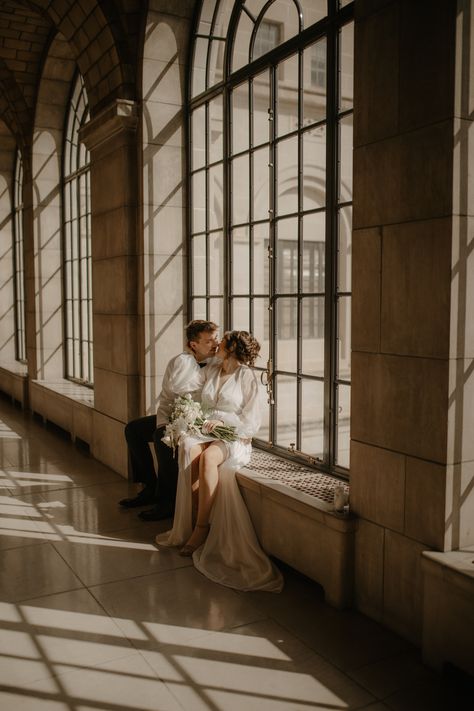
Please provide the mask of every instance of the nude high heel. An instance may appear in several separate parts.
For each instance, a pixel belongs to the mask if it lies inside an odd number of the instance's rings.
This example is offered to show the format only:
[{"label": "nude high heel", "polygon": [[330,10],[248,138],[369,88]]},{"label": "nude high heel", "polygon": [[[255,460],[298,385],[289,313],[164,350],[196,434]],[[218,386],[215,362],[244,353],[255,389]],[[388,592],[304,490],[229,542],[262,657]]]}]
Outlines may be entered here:
[{"label": "nude high heel", "polygon": [[193,554],[205,541],[209,532],[210,524],[196,524],[195,529],[205,530],[206,534],[201,542],[196,545],[191,544],[187,543],[178,551],[179,555],[183,557],[192,557]]}]

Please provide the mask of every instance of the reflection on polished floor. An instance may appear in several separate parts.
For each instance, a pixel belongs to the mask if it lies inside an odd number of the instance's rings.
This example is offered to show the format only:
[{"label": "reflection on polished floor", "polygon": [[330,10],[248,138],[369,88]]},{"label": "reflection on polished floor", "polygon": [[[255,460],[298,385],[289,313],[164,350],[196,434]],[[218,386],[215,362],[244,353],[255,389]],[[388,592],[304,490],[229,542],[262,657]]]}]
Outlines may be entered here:
[{"label": "reflection on polished floor", "polygon": [[319,587],[285,568],[286,589],[279,596],[266,593],[242,594],[209,582],[172,550],[159,551],[152,543],[156,532],[170,525],[140,522],[135,511],[121,511],[116,502],[129,492],[128,482],[0,398],[0,576],[0,708],[5,711],[181,711],[287,711],[364,709],[374,711],[419,711],[469,708],[442,679],[421,664],[418,650],[379,625],[351,611],[339,612],[325,605]]}]

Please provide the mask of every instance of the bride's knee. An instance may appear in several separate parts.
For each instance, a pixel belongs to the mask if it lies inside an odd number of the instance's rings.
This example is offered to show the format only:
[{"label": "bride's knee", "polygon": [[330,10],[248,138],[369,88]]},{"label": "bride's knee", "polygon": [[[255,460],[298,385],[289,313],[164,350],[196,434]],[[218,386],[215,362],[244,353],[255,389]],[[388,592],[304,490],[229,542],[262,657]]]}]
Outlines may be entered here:
[{"label": "bride's knee", "polygon": [[214,465],[220,465],[225,458],[225,451],[224,453],[220,442],[216,443],[213,443],[204,450],[201,455],[203,459],[205,464]]}]

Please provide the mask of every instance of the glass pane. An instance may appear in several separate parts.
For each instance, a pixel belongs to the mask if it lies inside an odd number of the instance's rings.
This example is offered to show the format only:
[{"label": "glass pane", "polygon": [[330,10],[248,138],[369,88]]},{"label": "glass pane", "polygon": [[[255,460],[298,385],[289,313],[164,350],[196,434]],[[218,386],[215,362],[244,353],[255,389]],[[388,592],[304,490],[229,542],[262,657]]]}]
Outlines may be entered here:
[{"label": "glass pane", "polygon": [[200,14],[199,21],[198,30],[199,34],[203,34],[210,35],[211,25],[214,9],[216,4],[216,0],[203,0]]},{"label": "glass pane", "polygon": [[194,47],[194,55],[192,73],[192,95],[195,96],[199,94],[205,90],[205,72],[207,57],[208,39],[197,38]]},{"label": "glass pane", "polygon": [[326,67],[326,39],[324,38],[314,44],[307,47],[304,51],[303,88],[303,125],[306,126],[324,119],[326,115],[326,80],[327,76]]},{"label": "glass pane", "polygon": [[270,21],[265,17],[260,23],[257,29],[254,41],[252,61],[269,52],[281,43],[282,31],[282,26],[278,23]]},{"label": "glass pane", "polygon": [[193,294],[198,295],[205,295],[207,290],[206,281],[206,235],[200,235],[192,238],[192,266],[193,288]]},{"label": "glass pane", "polygon": [[253,145],[256,146],[262,143],[268,142],[270,134],[270,116],[269,112],[270,106],[270,75],[268,69],[255,77],[252,82],[253,112],[252,120],[253,122]]},{"label": "glass pane", "polygon": [[298,140],[297,136],[282,140],[277,145],[277,214],[280,215],[296,212],[298,209]]},{"label": "glass pane", "polygon": [[252,243],[253,249],[253,293],[269,295],[269,259],[268,255],[269,235],[269,222],[254,226]]},{"label": "glass pane", "polygon": [[302,372],[307,375],[312,375],[324,377],[324,310],[325,302],[324,297],[305,297],[302,302],[302,332],[303,336],[302,345]]},{"label": "glass pane", "polygon": [[240,294],[249,293],[250,289],[250,253],[249,228],[246,226],[232,230],[232,294]]},{"label": "glass pane", "polygon": [[223,242],[223,237],[222,232],[209,235],[209,272],[210,294],[223,296],[224,287],[224,265]]},{"label": "glass pane", "polygon": [[232,301],[232,314],[231,321],[233,330],[249,330],[250,326],[250,300],[247,298],[234,298]]},{"label": "glass pane", "polygon": [[347,206],[339,210],[338,230],[339,234],[338,247],[338,285],[339,291],[346,292],[351,292],[351,287],[352,247],[352,206]]},{"label": "glass pane", "polygon": [[[261,399],[261,421],[262,423],[257,435],[255,438],[266,442],[270,442],[270,405],[268,401],[268,397],[265,388],[262,386],[263,393]],[[258,360],[261,361],[260,357]]]},{"label": "glass pane", "polygon": [[303,238],[302,291],[306,293],[310,292],[315,293],[322,293],[325,289],[325,212],[308,214],[303,217]]},{"label": "glass pane", "polygon": [[223,80],[224,72],[225,41],[220,40],[213,40],[211,43],[211,50],[209,66],[208,86],[211,87]]},{"label": "glass pane", "polygon": [[218,325],[222,331],[223,326],[224,322],[224,307],[222,298],[210,298],[209,301],[209,319]]},{"label": "glass pane", "polygon": [[248,222],[249,216],[249,157],[247,153],[232,160],[232,224]]},{"label": "glass pane", "polygon": [[255,151],[253,155],[253,187],[252,191],[253,209],[253,220],[259,220],[268,219],[269,212],[270,188],[269,163],[269,151],[268,146]]},{"label": "glass pane", "polygon": [[249,148],[249,133],[248,110],[248,84],[244,83],[236,87],[231,94],[232,118],[232,153],[238,153]]},{"label": "glass pane", "polygon": [[325,206],[326,160],[326,127],[323,125],[303,134],[303,210],[309,210]]},{"label": "glass pane", "polygon": [[220,95],[209,102],[209,162],[212,163],[223,159],[223,130],[222,95]]},{"label": "glass pane", "polygon": [[228,25],[231,14],[234,4],[234,0],[221,0],[219,6],[214,33],[214,35],[226,38],[228,33]]},{"label": "glass pane", "polygon": [[274,390],[276,409],[276,444],[283,447],[289,447],[292,443],[296,448],[297,440],[297,389],[296,378],[285,376],[276,376]]},{"label": "glass pane", "polygon": [[222,163],[209,169],[209,196],[208,207],[209,213],[208,220],[209,228],[211,229],[221,228],[223,225],[223,168]]},{"label": "glass pane", "polygon": [[350,386],[344,385],[339,385],[337,389],[338,404],[337,411],[337,440],[336,463],[343,467],[349,468],[350,456]]},{"label": "glass pane", "polygon": [[253,310],[253,332],[261,346],[260,356],[258,360],[258,365],[265,367],[269,358],[269,337],[270,331],[268,323],[268,306],[269,302],[267,298],[254,298],[252,306]]},{"label": "glass pane", "polygon": [[192,229],[193,233],[200,232],[205,230],[205,179],[206,175],[205,171],[200,171],[193,175],[191,181],[192,197]]},{"label": "glass pane", "polygon": [[[311,0],[311,2],[306,2],[304,10],[304,27],[307,28],[316,22],[327,16],[327,12],[328,0]],[[331,2],[334,0],[330,0]]]},{"label": "glass pane", "polygon": [[298,128],[298,53],[283,61],[278,65],[277,72],[277,135],[281,136],[294,131]]},{"label": "glass pane", "polygon": [[323,459],[324,443],[324,382],[302,379],[302,390],[301,417],[302,421],[301,432],[301,449],[307,454],[316,458]]},{"label": "glass pane", "polygon": [[239,22],[235,37],[232,58],[232,66],[231,71],[234,72],[241,67],[248,64],[249,54],[249,45],[251,34],[253,30],[253,23],[245,12],[241,12]]},{"label": "glass pane", "polygon": [[275,308],[277,343],[276,363],[278,369],[293,372],[297,372],[297,319],[298,315],[297,308],[297,298],[283,297],[277,299],[275,303]]},{"label": "glass pane", "polygon": [[343,27],[340,33],[340,85],[339,108],[342,111],[353,108],[353,69],[354,47],[354,23],[350,23]]},{"label": "glass pane", "polygon": [[351,114],[340,120],[339,125],[340,152],[339,183],[339,201],[344,202],[352,200],[352,179],[353,157],[353,115]]},{"label": "glass pane", "polygon": [[276,231],[276,250],[275,261],[276,282],[275,289],[277,293],[298,293],[298,272],[299,268],[298,249],[298,221],[296,217],[278,221]]},{"label": "glass pane", "polygon": [[339,379],[350,380],[351,376],[351,297],[339,297],[337,304],[338,308],[338,375]]},{"label": "glass pane", "polygon": [[[302,28],[301,26],[296,3],[286,0],[275,0],[268,10],[265,14],[257,30],[254,51],[254,58],[269,51],[274,47],[286,41],[299,33]],[[264,3],[259,3],[261,9]],[[260,54],[256,54],[259,50]]]},{"label": "glass pane", "polygon": [[[207,311],[206,309],[207,303],[205,299],[193,299],[191,307],[191,312],[192,310],[191,317],[193,319],[207,319]],[[220,323],[217,320],[216,323]]]}]

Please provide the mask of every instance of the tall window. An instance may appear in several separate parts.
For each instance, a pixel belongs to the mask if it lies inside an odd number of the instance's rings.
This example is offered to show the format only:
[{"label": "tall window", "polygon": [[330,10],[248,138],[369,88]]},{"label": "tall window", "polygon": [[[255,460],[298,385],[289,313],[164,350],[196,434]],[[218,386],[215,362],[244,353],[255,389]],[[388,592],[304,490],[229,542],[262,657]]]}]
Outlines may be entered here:
[{"label": "tall window", "polygon": [[65,370],[66,378],[88,385],[93,385],[92,297],[91,260],[90,164],[88,151],[78,138],[78,131],[89,118],[88,100],[82,78],[79,73],[74,82],[67,116],[64,146],[63,181],[63,266],[65,317]]},{"label": "tall window", "polygon": [[349,467],[352,146],[353,80],[353,4],[331,0],[204,0],[195,29],[189,103],[190,138],[189,307],[193,318],[212,318],[225,328],[250,329],[262,343],[262,357],[257,366],[268,389],[268,406],[258,445],[342,475]]},{"label": "tall window", "polygon": [[13,201],[13,211],[14,215],[13,224],[13,249],[14,271],[14,293],[15,315],[15,343],[16,361],[26,362],[25,310],[24,265],[23,211],[23,166],[21,152],[17,149],[15,161]]}]

